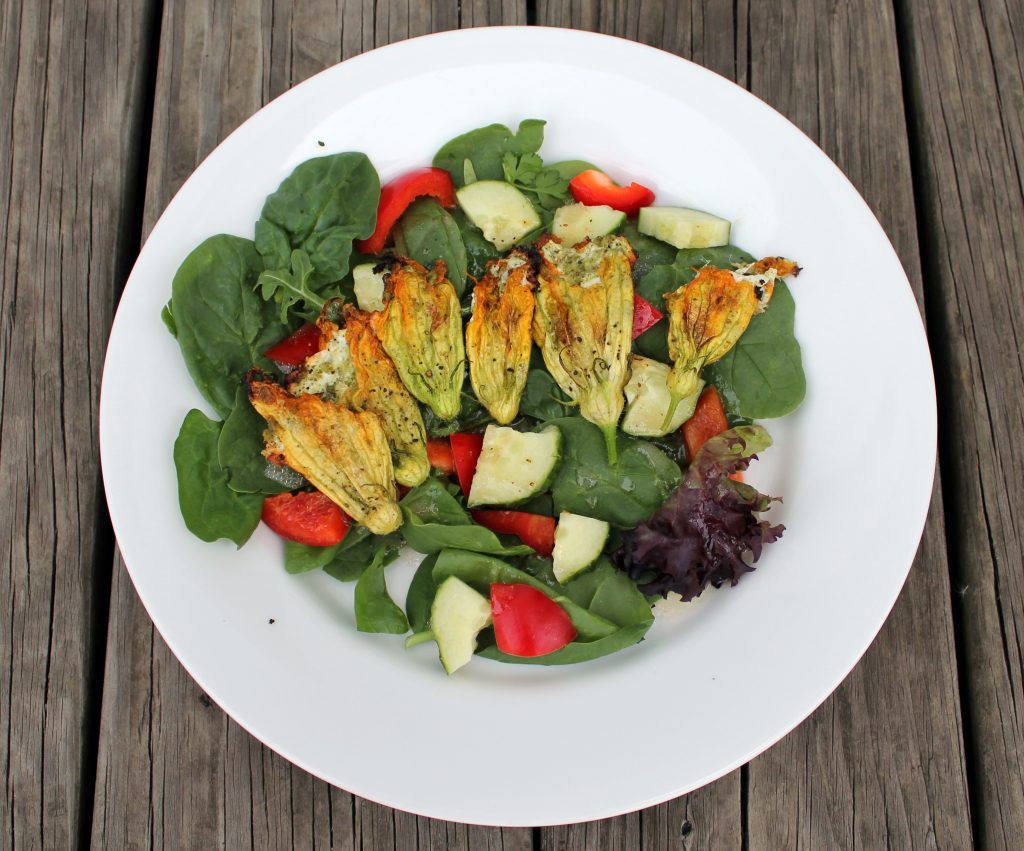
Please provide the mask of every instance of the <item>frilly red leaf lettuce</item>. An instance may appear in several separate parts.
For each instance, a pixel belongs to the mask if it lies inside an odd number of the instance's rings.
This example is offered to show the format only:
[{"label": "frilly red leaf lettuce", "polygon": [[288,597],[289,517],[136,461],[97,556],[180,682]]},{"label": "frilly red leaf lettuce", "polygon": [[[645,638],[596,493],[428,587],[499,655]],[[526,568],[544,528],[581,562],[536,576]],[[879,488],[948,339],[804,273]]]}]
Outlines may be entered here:
[{"label": "frilly red leaf lettuce", "polygon": [[623,546],[613,554],[613,560],[635,580],[643,593],[664,595],[671,591],[679,593],[684,601],[695,599],[710,584],[717,588],[725,582],[736,584],[742,575],[754,569],[752,564],[759,559],[764,544],[776,541],[784,531],[784,525],[772,525],[757,516],[778,499],[760,493],[751,486],[731,480],[729,475],[746,469],[759,451],[771,445],[771,438],[763,427],[753,425],[738,427],[719,434],[705,443],[688,469],[681,485],[651,517],[625,536]]}]

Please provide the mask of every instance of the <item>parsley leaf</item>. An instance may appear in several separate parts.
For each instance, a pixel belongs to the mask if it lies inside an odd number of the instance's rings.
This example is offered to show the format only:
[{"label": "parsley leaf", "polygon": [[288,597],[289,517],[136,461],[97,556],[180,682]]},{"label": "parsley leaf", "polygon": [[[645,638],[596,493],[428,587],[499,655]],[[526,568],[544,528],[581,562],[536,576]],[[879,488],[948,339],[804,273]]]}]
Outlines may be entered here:
[{"label": "parsley leaf", "polygon": [[562,176],[557,169],[544,167],[541,157],[533,152],[519,156],[507,151],[502,157],[502,167],[505,180],[531,196],[534,202],[542,212],[550,212],[570,200],[569,181]]}]

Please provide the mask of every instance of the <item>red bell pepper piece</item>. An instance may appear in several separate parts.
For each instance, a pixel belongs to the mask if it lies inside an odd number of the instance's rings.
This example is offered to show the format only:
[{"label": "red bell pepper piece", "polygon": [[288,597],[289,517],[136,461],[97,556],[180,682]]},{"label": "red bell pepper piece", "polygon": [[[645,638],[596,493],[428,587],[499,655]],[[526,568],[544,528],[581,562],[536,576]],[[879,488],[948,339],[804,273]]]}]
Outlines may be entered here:
[{"label": "red bell pepper piece", "polygon": [[729,428],[722,402],[717,390],[714,386],[707,386],[699,398],[693,414],[681,427],[689,459],[693,460],[697,452],[707,440],[725,431]]},{"label": "red bell pepper piece", "polygon": [[382,187],[379,203],[375,230],[369,238],[356,243],[358,250],[367,254],[379,254],[384,247],[394,225],[405,210],[417,197],[428,196],[435,197],[443,207],[451,208],[456,205],[455,189],[449,174],[444,168],[426,167],[409,172],[389,182]]},{"label": "red bell pepper piece", "polygon": [[569,182],[570,191],[577,202],[590,206],[606,205],[632,216],[636,214],[641,207],[649,206],[655,199],[655,193],[647,187],[634,182],[625,187],[616,185],[606,173],[591,169],[580,173]]},{"label": "red bell pepper piece", "polygon": [[544,557],[550,557],[553,550],[556,522],[553,517],[511,510],[474,510],[470,512],[475,522],[496,533],[514,535]]},{"label": "red bell pepper piece", "polygon": [[450,440],[456,471],[460,486],[464,494],[468,496],[482,449],[483,439],[483,434],[458,433],[451,435]]},{"label": "red bell pepper piece", "polygon": [[438,439],[428,438],[427,443],[427,454],[429,463],[431,467],[439,470],[449,476],[455,474],[456,468],[450,442],[447,438]]},{"label": "red bell pepper piece", "polygon": [[635,294],[634,297],[633,320],[632,339],[634,340],[654,325],[663,318],[663,314],[644,298]]},{"label": "red bell pepper piece", "polygon": [[349,528],[350,520],[335,503],[322,493],[316,492],[285,493],[269,497],[264,500],[261,518],[266,525],[281,537],[305,545],[322,547],[335,545],[343,540]]},{"label": "red bell pepper piece", "polygon": [[510,655],[522,657],[533,657],[548,654],[565,646],[575,638],[577,633],[569,617],[562,607],[536,588],[523,584],[495,584],[490,587],[491,607],[496,643],[499,650]]},{"label": "red bell pepper piece", "polygon": [[321,341],[321,334],[316,325],[307,322],[291,335],[264,352],[265,356],[276,362],[290,366],[300,366],[305,359],[319,350]]}]

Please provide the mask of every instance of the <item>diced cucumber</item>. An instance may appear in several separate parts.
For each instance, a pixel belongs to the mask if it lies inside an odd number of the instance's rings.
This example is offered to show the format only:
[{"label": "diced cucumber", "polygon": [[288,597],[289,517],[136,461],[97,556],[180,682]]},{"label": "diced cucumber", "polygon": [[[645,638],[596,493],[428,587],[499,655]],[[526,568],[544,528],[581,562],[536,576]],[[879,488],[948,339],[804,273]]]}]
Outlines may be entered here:
[{"label": "diced cucumber", "polygon": [[486,430],[480,456],[467,501],[469,507],[492,505],[513,505],[544,491],[552,479],[561,458],[561,431],[551,424],[539,432],[519,432],[512,428],[489,425]]},{"label": "diced cucumber", "polygon": [[636,355],[630,355],[631,376],[624,388],[626,400],[625,414],[621,422],[621,429],[628,434],[643,437],[663,436],[678,429],[693,413],[704,383],[701,379],[697,391],[679,402],[670,421],[665,423],[671,401],[671,394],[667,383],[671,368],[660,362]]},{"label": "diced cucumber", "polygon": [[440,661],[449,675],[470,661],[477,645],[476,638],[479,632],[492,622],[490,601],[455,576],[449,576],[440,585],[435,595],[431,608],[431,629],[439,649]]},{"label": "diced cucumber", "polygon": [[384,280],[384,272],[378,273],[373,272],[376,264],[370,263],[357,265],[353,270],[353,276],[354,292],[358,306],[361,310],[371,312],[382,310],[384,306],[383,297],[385,287]]},{"label": "diced cucumber", "polygon": [[500,180],[478,180],[457,190],[456,195],[459,203],[469,220],[483,232],[484,237],[500,250],[504,251],[541,225],[540,217],[527,197],[513,185]]},{"label": "diced cucumber", "polygon": [[567,245],[575,245],[585,240],[609,234],[622,225],[626,218],[625,214],[606,205],[590,206],[577,203],[561,206],[554,212],[551,233]]},{"label": "diced cucumber", "polygon": [[594,565],[601,554],[608,538],[610,527],[608,522],[564,511],[560,514],[555,533],[553,555],[553,572],[556,579],[560,584],[565,584]]},{"label": "diced cucumber", "polygon": [[729,244],[731,225],[729,221],[699,210],[677,207],[653,206],[639,209],[638,228],[640,232],[668,243],[679,249],[713,247]]}]

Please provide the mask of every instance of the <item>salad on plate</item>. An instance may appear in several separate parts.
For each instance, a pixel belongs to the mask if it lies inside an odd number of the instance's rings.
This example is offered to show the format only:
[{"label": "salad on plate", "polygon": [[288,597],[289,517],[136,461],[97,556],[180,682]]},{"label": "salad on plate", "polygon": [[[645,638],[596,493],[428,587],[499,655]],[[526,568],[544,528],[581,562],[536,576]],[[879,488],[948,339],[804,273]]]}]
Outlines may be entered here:
[{"label": "salad on plate", "polygon": [[[787,280],[800,272],[793,261],[779,257],[755,258],[730,243],[731,223],[707,212],[659,203],[654,191],[641,183],[617,184],[602,167],[580,160],[545,163],[540,155],[545,122],[528,118],[514,131],[498,123],[461,134],[441,147],[432,161],[383,184],[365,153],[334,153],[302,162],[266,200],[252,238],[212,235],[191,252],[175,274],[163,317],[198,388],[218,419],[195,409],[186,414],[174,447],[181,514],[188,529],[204,541],[227,539],[242,547],[261,521],[283,539],[284,567],[290,574],[317,570],[354,584],[355,623],[360,631],[406,635],[406,648],[433,641],[449,675],[478,655],[508,663],[570,664],[605,656],[639,643],[654,621],[653,604],[663,598],[691,601],[710,585],[736,584],[784,529],[763,516],[775,500],[742,480],[749,463],[772,442],[759,420],[784,416],[800,405],[806,389]],[[387,591],[386,568],[406,545],[424,555],[401,608]]]}]

